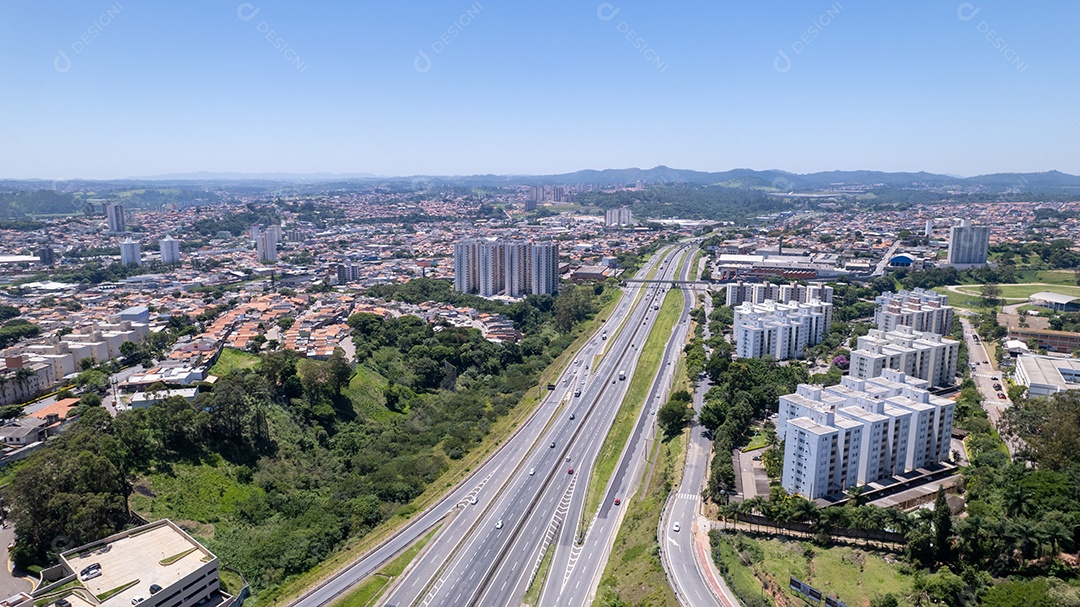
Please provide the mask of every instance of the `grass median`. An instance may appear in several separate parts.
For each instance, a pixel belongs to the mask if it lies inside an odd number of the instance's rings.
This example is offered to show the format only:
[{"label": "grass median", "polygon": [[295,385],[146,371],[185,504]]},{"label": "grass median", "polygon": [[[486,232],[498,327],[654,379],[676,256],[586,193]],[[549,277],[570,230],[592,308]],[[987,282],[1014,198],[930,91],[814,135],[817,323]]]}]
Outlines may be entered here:
[{"label": "grass median", "polygon": [[650,454],[649,472],[637,495],[626,504],[627,512],[619,531],[597,593],[596,605],[645,605],[678,607],[679,603],[667,579],[660,557],[657,530],[661,513],[671,488],[677,485],[683,463],[684,444],[687,432],[668,441],[661,441],[662,431],[658,431],[653,442],[654,447]]},{"label": "grass median", "polygon": [[616,415],[615,419],[601,448],[589,482],[584,513],[588,519],[599,505],[609,480],[644,404],[653,381],[662,361],[664,350],[681,313],[683,298],[681,290],[671,289],[667,293],[652,330],[642,346],[639,360],[631,378],[629,387]]},{"label": "grass median", "polygon": [[380,570],[358,585],[352,590],[332,603],[331,607],[366,607],[374,604],[378,601],[394,579],[401,575],[405,569],[437,532],[440,527],[437,527],[407,549]]}]

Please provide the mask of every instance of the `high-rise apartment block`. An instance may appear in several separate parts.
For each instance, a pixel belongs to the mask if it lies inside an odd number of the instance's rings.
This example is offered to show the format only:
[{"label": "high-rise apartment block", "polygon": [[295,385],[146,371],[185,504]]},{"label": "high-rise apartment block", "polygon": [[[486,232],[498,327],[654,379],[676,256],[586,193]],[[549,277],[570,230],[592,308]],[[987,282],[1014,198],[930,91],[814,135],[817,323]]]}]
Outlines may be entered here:
[{"label": "high-rise apartment block", "polygon": [[802,284],[795,282],[785,285],[779,285],[768,282],[758,283],[746,283],[741,281],[727,286],[726,295],[726,305],[733,307],[745,302],[760,303],[767,301],[806,303],[813,300],[829,303],[833,301],[834,288],[821,282],[813,282],[806,284]]},{"label": "high-rise apartment block", "polygon": [[180,262],[180,242],[169,235],[159,241],[159,245],[161,260],[162,264],[175,264]]},{"label": "high-rise apartment block", "polygon": [[974,226],[968,219],[963,219],[959,226],[953,226],[950,230],[950,238],[947,258],[949,265],[960,266],[972,266],[985,265],[987,261],[990,229],[988,226]]},{"label": "high-rise apartment block", "polygon": [[927,382],[893,370],[885,370],[880,377],[864,380],[845,376],[839,385],[824,387],[800,383],[796,393],[780,397],[777,433],[784,441],[784,460],[781,486],[790,493],[797,493],[809,499],[840,495],[849,488],[887,479],[895,475],[932,465],[949,459],[955,402],[931,395],[926,389]]},{"label": "high-rise apartment block", "polygon": [[907,326],[900,326],[891,331],[871,329],[867,335],[858,338],[856,350],[851,351],[849,373],[852,377],[863,379],[879,377],[887,369],[898,370],[909,376],[928,381],[929,386],[951,386],[954,381],[959,351],[959,342],[934,333],[916,331]]},{"label": "high-rise apartment block", "polygon": [[38,256],[39,262],[45,265],[53,265],[55,262],[55,250],[49,245],[43,245],[38,251]]},{"label": "high-rise apartment block", "polygon": [[520,241],[493,241],[478,239],[471,239],[457,243],[454,248],[455,290],[467,293],[475,293],[485,297],[500,295],[511,297],[519,297],[529,294],[557,294],[559,278],[558,245],[552,242],[531,243]]},{"label": "high-rise apartment block", "polygon": [[887,292],[875,298],[876,306],[874,320],[880,330],[892,331],[901,326],[907,326],[916,331],[946,335],[950,333],[953,316],[953,309],[948,303],[947,295],[918,288],[911,291],[902,290],[897,293]]},{"label": "high-rise apartment block", "polygon": [[259,262],[275,262],[277,259],[277,239],[272,231],[268,230],[260,230],[256,242],[256,248]]},{"label": "high-rise apartment block", "polygon": [[121,204],[113,203],[104,203],[104,210],[106,217],[109,231],[115,233],[121,233],[126,231],[126,224],[124,212],[124,208]]},{"label": "high-rise apartment block", "polygon": [[120,244],[121,256],[121,263],[124,265],[141,265],[141,248],[140,243],[129,238]]},{"label": "high-rise apartment block", "polygon": [[761,303],[745,302],[734,308],[734,329],[736,341],[736,355],[740,358],[758,358],[770,356],[779,361],[802,357],[805,348],[820,343],[829,330],[832,314],[832,304],[815,300],[805,303],[784,303],[768,300]]},{"label": "high-rise apartment block", "polygon": [[618,208],[608,209],[605,213],[605,225],[609,227],[622,226],[633,226],[633,220],[630,208],[624,206]]}]

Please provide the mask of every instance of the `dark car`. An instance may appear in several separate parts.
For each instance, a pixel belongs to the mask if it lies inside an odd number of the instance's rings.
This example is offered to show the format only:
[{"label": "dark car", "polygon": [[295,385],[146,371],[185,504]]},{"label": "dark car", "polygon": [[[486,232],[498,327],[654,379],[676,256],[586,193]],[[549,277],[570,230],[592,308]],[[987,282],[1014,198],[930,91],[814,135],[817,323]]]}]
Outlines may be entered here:
[{"label": "dark car", "polygon": [[71,607],[71,603],[66,599],[62,598],[56,600],[54,604],[58,607]]},{"label": "dark car", "polygon": [[568,469],[568,474],[573,474],[574,470],[575,469],[572,468]]},{"label": "dark car", "polygon": [[615,506],[619,506],[621,503],[621,502],[620,498],[615,498],[614,503]]},{"label": "dark car", "polygon": [[156,584],[151,584],[149,588],[149,592],[153,595],[162,590],[162,587]]},{"label": "dark car", "polygon": [[550,443],[550,448],[555,448],[556,444],[554,441]]}]

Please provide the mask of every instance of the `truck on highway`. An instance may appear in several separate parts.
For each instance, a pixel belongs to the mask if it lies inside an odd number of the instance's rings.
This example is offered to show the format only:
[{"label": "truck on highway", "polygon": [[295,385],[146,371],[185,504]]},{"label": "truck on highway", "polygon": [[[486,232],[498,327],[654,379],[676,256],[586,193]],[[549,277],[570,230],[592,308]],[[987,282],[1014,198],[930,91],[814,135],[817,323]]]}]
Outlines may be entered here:
[{"label": "truck on highway", "polygon": [[619,379],[620,381],[624,381],[626,379],[626,375],[624,371],[620,370],[619,373]]}]

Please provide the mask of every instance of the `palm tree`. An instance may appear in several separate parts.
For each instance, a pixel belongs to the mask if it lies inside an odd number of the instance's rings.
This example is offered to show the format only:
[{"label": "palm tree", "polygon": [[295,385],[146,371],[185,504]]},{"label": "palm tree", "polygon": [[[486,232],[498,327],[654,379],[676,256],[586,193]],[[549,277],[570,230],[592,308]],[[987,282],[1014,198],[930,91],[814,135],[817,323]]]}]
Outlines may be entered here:
[{"label": "palm tree", "polygon": [[[760,516],[764,517],[764,509],[766,501],[763,496],[758,495],[744,502],[749,509],[749,513],[752,514],[756,513]],[[759,532],[761,526],[759,522]]]},{"label": "palm tree", "polygon": [[846,493],[847,498],[851,504],[856,507],[863,505],[866,501],[866,496],[864,495],[866,490],[864,486],[856,486],[847,490]]}]

